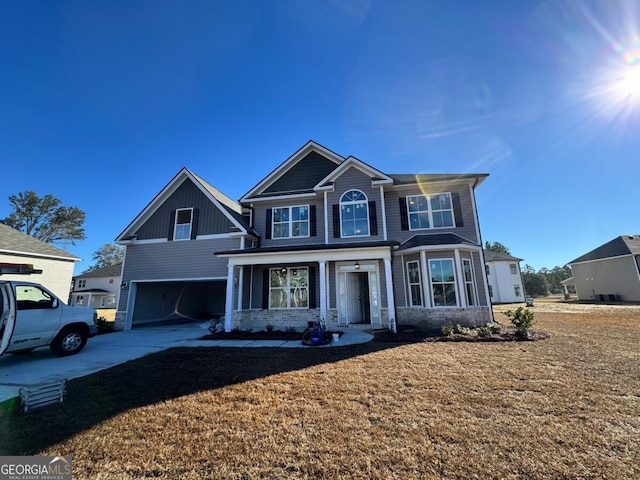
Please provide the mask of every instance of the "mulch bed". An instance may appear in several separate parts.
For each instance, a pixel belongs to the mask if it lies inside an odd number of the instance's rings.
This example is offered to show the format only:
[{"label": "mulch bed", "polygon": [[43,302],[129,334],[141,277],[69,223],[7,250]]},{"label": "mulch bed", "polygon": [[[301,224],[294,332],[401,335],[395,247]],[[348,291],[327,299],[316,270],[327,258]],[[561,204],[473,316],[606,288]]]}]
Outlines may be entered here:
[{"label": "mulch bed", "polygon": [[478,335],[477,331],[472,330],[467,334],[459,334],[443,335],[439,332],[427,332],[419,330],[413,330],[399,331],[396,334],[386,329],[373,331],[374,341],[382,342],[399,343],[436,342],[499,342],[522,341],[534,341],[543,340],[549,338],[549,334],[539,331],[530,331],[528,337],[519,337],[513,332],[506,331],[501,333],[484,336]]},{"label": "mulch bed", "polygon": [[[302,341],[303,332],[269,331],[241,331],[223,332],[219,332],[208,334],[200,338],[202,340],[250,340],[254,341],[261,340]],[[341,337],[344,333],[340,331],[328,331],[324,333],[326,338],[331,339],[333,333],[338,333]]]}]

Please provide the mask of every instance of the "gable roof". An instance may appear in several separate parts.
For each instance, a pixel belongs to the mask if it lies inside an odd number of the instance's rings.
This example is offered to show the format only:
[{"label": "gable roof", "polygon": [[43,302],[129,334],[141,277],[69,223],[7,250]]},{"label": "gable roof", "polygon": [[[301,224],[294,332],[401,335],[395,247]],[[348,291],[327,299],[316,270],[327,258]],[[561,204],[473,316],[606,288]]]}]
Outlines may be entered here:
[{"label": "gable roof", "polygon": [[474,180],[474,188],[484,181],[489,175],[488,173],[479,173],[477,174],[389,174],[389,177],[393,178],[394,182],[394,185],[405,185],[420,184],[440,182],[456,182],[463,181],[467,182]]},{"label": "gable roof", "polygon": [[509,255],[489,250],[484,250],[484,257],[486,262],[495,261],[516,261],[518,262],[523,260],[523,259]]},{"label": "gable roof", "polygon": [[129,237],[135,234],[138,228],[146,222],[153,214],[178,188],[183,182],[189,180],[221,211],[240,232],[255,235],[255,233],[249,226],[248,220],[241,213],[241,206],[185,167],[183,167],[173,178],[151,201],[116,238],[116,242],[124,241]]},{"label": "gable roof", "polygon": [[[343,157],[310,139],[303,147],[302,147],[278,166],[262,180],[245,194],[240,200],[240,202],[246,202],[260,198],[268,197],[277,195],[281,193],[293,194],[298,193],[313,193],[313,188],[319,180],[345,161]],[[314,153],[318,155],[311,160],[319,160],[327,162],[319,170],[322,176],[318,178],[308,174],[308,168],[307,175],[298,175],[295,190],[285,188],[280,190],[274,187],[290,172],[301,162]]]},{"label": "gable roof", "polygon": [[86,278],[109,277],[120,277],[122,272],[122,264],[108,266],[98,269],[86,272],[76,276],[73,278]]},{"label": "gable roof", "polygon": [[318,183],[314,188],[314,190],[320,190],[331,187],[334,181],[347,170],[350,168],[356,168],[367,175],[371,177],[372,181],[378,184],[389,184],[393,183],[393,179],[379,170],[352,156],[350,156],[341,164],[320,181]]},{"label": "gable roof", "polygon": [[77,262],[82,259],[40,240],[25,234],[22,232],[0,223],[0,253],[7,254],[11,254],[58,259]]},{"label": "gable roof", "polygon": [[626,255],[640,255],[640,235],[636,234],[632,235],[625,235],[617,237],[610,241],[567,263],[569,264],[578,263]]}]

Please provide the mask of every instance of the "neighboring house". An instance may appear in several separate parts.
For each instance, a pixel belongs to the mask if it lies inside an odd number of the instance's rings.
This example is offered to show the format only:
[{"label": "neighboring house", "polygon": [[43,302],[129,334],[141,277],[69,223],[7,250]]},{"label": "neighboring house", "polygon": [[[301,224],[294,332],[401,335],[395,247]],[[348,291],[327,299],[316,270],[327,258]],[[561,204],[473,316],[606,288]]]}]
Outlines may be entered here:
[{"label": "neighboring house", "polygon": [[489,294],[493,303],[516,303],[525,301],[525,295],[519,262],[523,259],[496,252],[484,250],[486,274],[488,279],[489,290]]},{"label": "neighboring house", "polygon": [[126,247],[121,293],[116,321],[121,327],[173,317],[209,318],[224,315],[225,329],[263,329],[268,323],[279,328],[305,328],[309,322],[324,319],[330,328],[357,325],[395,329],[397,323],[437,326],[450,322],[479,326],[492,320],[474,191],[488,174],[387,174],[353,157],[344,158],[311,140],[251,189],[236,203],[184,167],[115,240]]},{"label": "neighboring house", "polygon": [[31,278],[27,278],[23,275],[2,275],[1,280],[33,281],[42,284],[60,298],[68,299],[75,263],[81,259],[67,252],[5,225],[0,222],[0,263],[32,264],[34,269],[43,270],[41,274],[31,276]]},{"label": "neighboring house", "polygon": [[640,235],[622,235],[577,258],[568,263],[572,271],[572,277],[562,282],[565,286],[569,284],[575,284],[577,299],[603,301],[617,300],[628,301],[640,301]]},{"label": "neighboring house", "polygon": [[121,280],[122,264],[102,268],[92,271],[86,272],[73,278],[73,286],[70,298],[70,305],[83,305],[98,309],[101,308],[116,308],[118,294],[120,290]]}]

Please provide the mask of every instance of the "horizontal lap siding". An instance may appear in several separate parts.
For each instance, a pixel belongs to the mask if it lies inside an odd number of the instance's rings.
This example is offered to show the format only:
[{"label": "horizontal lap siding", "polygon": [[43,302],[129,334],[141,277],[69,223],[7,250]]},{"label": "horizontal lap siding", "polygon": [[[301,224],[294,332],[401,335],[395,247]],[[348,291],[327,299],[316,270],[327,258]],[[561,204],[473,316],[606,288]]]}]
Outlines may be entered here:
[{"label": "horizontal lap siding", "polygon": [[[254,205],[254,229],[261,235],[261,247],[267,247],[296,245],[324,244],[324,218],[323,209],[324,207],[322,195],[317,197],[301,198],[296,199],[261,202]],[[267,213],[269,209],[303,205],[315,205],[316,209],[316,236],[302,237],[294,237],[275,239],[267,239],[266,231],[267,229]],[[309,231],[311,234],[311,224]]]},{"label": "horizontal lap siding", "polygon": [[172,222],[172,211],[183,208],[199,208],[198,228],[197,235],[204,235],[228,233],[234,225],[190,180],[186,179],[177,189],[136,232],[138,240],[167,238]]},{"label": "horizontal lap siding", "polygon": [[[382,216],[382,209],[380,191],[380,187],[372,187],[371,182],[371,177],[352,166],[344,172],[334,183],[334,191],[328,193],[328,217],[329,243],[332,244],[358,242],[380,241],[384,239]],[[362,191],[367,197],[367,201],[376,201],[376,213],[378,229],[378,234],[374,235],[358,237],[334,238],[333,217],[333,205],[338,205],[343,194],[351,190],[357,190]],[[388,239],[394,239],[392,236]]]},{"label": "horizontal lap siding", "polygon": [[[125,263],[122,281],[127,283],[139,280],[149,281],[158,280],[201,278],[227,278],[227,259],[214,256],[214,252],[239,248],[240,244],[239,239],[212,239],[210,240],[189,240],[137,245],[127,245]],[[125,309],[129,289],[122,289],[120,297],[120,310]]]},{"label": "horizontal lap siding", "polygon": [[[416,185],[414,189],[407,189],[388,191],[385,197],[388,238],[402,242],[410,238],[415,235],[432,234],[453,233],[470,240],[479,243],[476,233],[476,218],[473,207],[470,188],[466,185],[450,186],[439,189],[429,189],[428,185],[421,187]],[[462,213],[463,227],[441,228],[436,228],[416,230],[402,230],[399,199],[407,196],[427,194],[446,193],[446,192],[459,194],[460,205]]]}]

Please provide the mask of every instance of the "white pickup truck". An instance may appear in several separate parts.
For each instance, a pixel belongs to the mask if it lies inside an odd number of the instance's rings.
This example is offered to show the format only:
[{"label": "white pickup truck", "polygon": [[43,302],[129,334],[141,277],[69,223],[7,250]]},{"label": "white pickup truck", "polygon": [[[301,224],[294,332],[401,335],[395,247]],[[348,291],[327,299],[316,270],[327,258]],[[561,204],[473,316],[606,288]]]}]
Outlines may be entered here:
[{"label": "white pickup truck", "polygon": [[0,280],[0,355],[7,353],[27,353],[36,348],[48,345],[55,355],[64,356],[76,354],[84,348],[88,339],[97,333],[97,315],[95,310],[87,307],[67,305],[39,283]]}]

